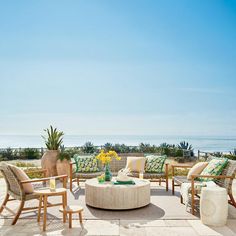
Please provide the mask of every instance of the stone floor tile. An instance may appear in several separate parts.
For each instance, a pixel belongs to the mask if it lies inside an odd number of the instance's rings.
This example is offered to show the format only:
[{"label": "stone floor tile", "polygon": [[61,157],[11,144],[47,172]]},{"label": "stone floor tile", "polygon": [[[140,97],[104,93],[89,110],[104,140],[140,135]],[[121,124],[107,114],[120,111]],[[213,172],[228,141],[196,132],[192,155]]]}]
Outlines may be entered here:
[{"label": "stone floor tile", "polygon": [[145,227],[146,235],[151,236],[198,236],[198,235],[194,230],[192,227]]},{"label": "stone floor tile", "polygon": [[158,227],[162,226],[166,226],[164,220],[120,220],[120,225],[122,225],[124,227],[151,227],[155,226]]},{"label": "stone floor tile", "polygon": [[216,231],[209,226],[205,225],[199,220],[187,220],[188,222],[199,235],[203,235],[206,236],[204,235],[213,236],[217,236],[222,235]]},{"label": "stone floor tile", "polygon": [[221,235],[226,236],[234,236],[236,235],[228,226],[225,226],[221,227],[210,227]]},{"label": "stone floor tile", "polygon": [[146,232],[146,228],[144,227],[127,226],[125,226],[125,227],[121,225],[119,231],[119,235],[122,236],[148,236]]},{"label": "stone floor tile", "polygon": [[164,221],[166,225],[166,226],[173,227],[190,227],[190,224],[186,221],[188,220],[164,220]]},{"label": "stone floor tile", "polygon": [[232,230],[235,234],[236,236],[236,220],[235,219],[233,220],[227,220],[227,227],[231,229],[231,232]]},{"label": "stone floor tile", "polygon": [[119,221],[117,220],[87,220],[84,225],[84,227],[81,233],[81,235],[102,235],[119,235]]}]

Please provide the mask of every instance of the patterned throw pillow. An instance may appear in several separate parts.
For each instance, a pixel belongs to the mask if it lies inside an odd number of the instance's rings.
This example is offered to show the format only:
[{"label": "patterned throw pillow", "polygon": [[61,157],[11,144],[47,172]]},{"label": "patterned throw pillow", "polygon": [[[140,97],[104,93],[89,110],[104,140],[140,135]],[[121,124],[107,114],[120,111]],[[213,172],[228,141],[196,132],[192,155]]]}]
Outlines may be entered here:
[{"label": "patterned throw pillow", "polygon": [[159,156],[149,155],[151,156],[146,156],[145,172],[150,173],[161,173],[163,172],[163,168],[165,161],[167,157],[165,156]]},{"label": "patterned throw pillow", "polygon": [[[228,159],[226,158],[213,158],[206,167],[201,173],[201,175],[208,175],[217,176],[221,174],[223,170],[226,166],[228,163]],[[198,178],[201,181],[211,181],[215,179],[210,178],[200,178],[202,177]]]},{"label": "patterned throw pillow", "polygon": [[98,162],[95,156],[83,156],[75,155],[74,158],[76,165],[76,170],[77,174],[79,172],[98,172],[100,171],[98,166]]}]

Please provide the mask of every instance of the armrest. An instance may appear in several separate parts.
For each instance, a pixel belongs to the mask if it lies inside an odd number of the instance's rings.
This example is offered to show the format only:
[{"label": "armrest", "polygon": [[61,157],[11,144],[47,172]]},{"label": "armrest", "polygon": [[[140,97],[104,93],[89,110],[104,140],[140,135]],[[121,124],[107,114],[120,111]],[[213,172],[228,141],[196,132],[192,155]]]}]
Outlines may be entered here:
[{"label": "armrest", "polygon": [[[19,182],[22,184],[30,183],[39,182],[43,182],[48,181],[52,178],[51,177],[47,177],[47,178],[34,179],[22,181]],[[57,179],[61,178],[64,179],[68,177],[67,175],[62,175],[58,176],[54,176],[53,178]]]},{"label": "armrest", "polygon": [[172,168],[192,168],[193,166],[194,165],[182,164],[175,164],[170,166],[172,166]]},{"label": "armrest", "polygon": [[227,176],[221,175],[217,176],[207,175],[192,175],[191,178],[193,180],[200,177],[201,178],[209,178],[220,179],[224,179],[229,178],[230,179],[234,179],[234,176]]}]

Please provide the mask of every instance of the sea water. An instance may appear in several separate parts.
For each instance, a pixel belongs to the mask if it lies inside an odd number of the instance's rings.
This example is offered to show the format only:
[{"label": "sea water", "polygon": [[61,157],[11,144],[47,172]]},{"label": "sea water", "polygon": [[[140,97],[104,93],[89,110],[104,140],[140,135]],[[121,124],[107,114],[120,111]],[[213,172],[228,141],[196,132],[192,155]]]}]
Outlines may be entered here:
[{"label": "sea water", "polygon": [[[149,143],[153,145],[158,145],[165,142],[171,144],[177,144],[182,141],[188,141],[193,147],[196,152],[198,150],[212,152],[228,152],[233,150],[236,146],[236,136],[191,136],[151,135],[65,135],[64,140],[64,145],[67,147],[82,146],[85,142],[90,141],[96,146],[100,146],[108,142],[113,144],[117,143],[122,144],[133,146],[139,145],[141,143]],[[42,137],[39,135],[0,135],[0,148],[5,148],[10,147],[14,148],[23,147],[21,148],[30,147],[34,147],[36,148],[45,147]]]}]

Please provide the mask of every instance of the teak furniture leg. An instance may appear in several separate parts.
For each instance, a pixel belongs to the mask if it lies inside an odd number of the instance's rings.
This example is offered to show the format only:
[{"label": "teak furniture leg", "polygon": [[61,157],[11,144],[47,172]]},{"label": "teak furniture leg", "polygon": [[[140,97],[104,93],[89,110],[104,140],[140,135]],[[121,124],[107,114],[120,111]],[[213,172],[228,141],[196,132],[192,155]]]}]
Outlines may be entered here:
[{"label": "teak furniture leg", "polygon": [[232,194],[229,194],[230,201],[231,205],[234,205],[232,206],[236,207],[236,200],[235,202],[234,198]]},{"label": "teak furniture leg", "polygon": [[166,163],[165,166],[165,174],[166,176],[165,175],[166,179],[166,191],[168,191],[168,163]]},{"label": "teak furniture leg", "polygon": [[79,212],[79,218],[81,225],[83,223],[82,216],[82,212]]},{"label": "teak furniture leg", "polygon": [[41,210],[42,206],[42,202],[43,198],[41,194],[40,196],[39,203],[38,214],[37,221],[40,222]]},{"label": "teak furniture leg", "polygon": [[23,200],[22,200],[19,207],[15,217],[12,222],[12,225],[15,225],[21,213],[23,208],[24,208],[25,201]]},{"label": "teak furniture leg", "polygon": [[69,213],[69,228],[72,228],[72,213]]},{"label": "teak furniture leg", "polygon": [[43,196],[44,202],[43,200],[44,204],[44,208],[43,221],[43,231],[46,231],[46,227],[47,215],[47,195],[45,195]]},{"label": "teak furniture leg", "polygon": [[7,193],[3,202],[0,209],[0,212],[1,214],[4,209],[9,199],[10,195]]},{"label": "teak furniture leg", "polygon": [[176,194],[175,193],[175,185],[173,177],[172,178],[172,195]]},{"label": "teak furniture leg", "polygon": [[194,194],[195,196],[194,183],[194,179],[192,179],[191,184],[191,193],[192,191],[191,196],[191,212],[194,216],[195,205],[195,201],[194,196],[195,198]]},{"label": "teak furniture leg", "polygon": [[180,199],[181,204],[183,204],[183,198],[181,194]]},{"label": "teak furniture leg", "polygon": [[67,193],[65,192],[62,196],[63,210],[63,223],[66,223],[66,215],[65,208],[67,205]]}]

